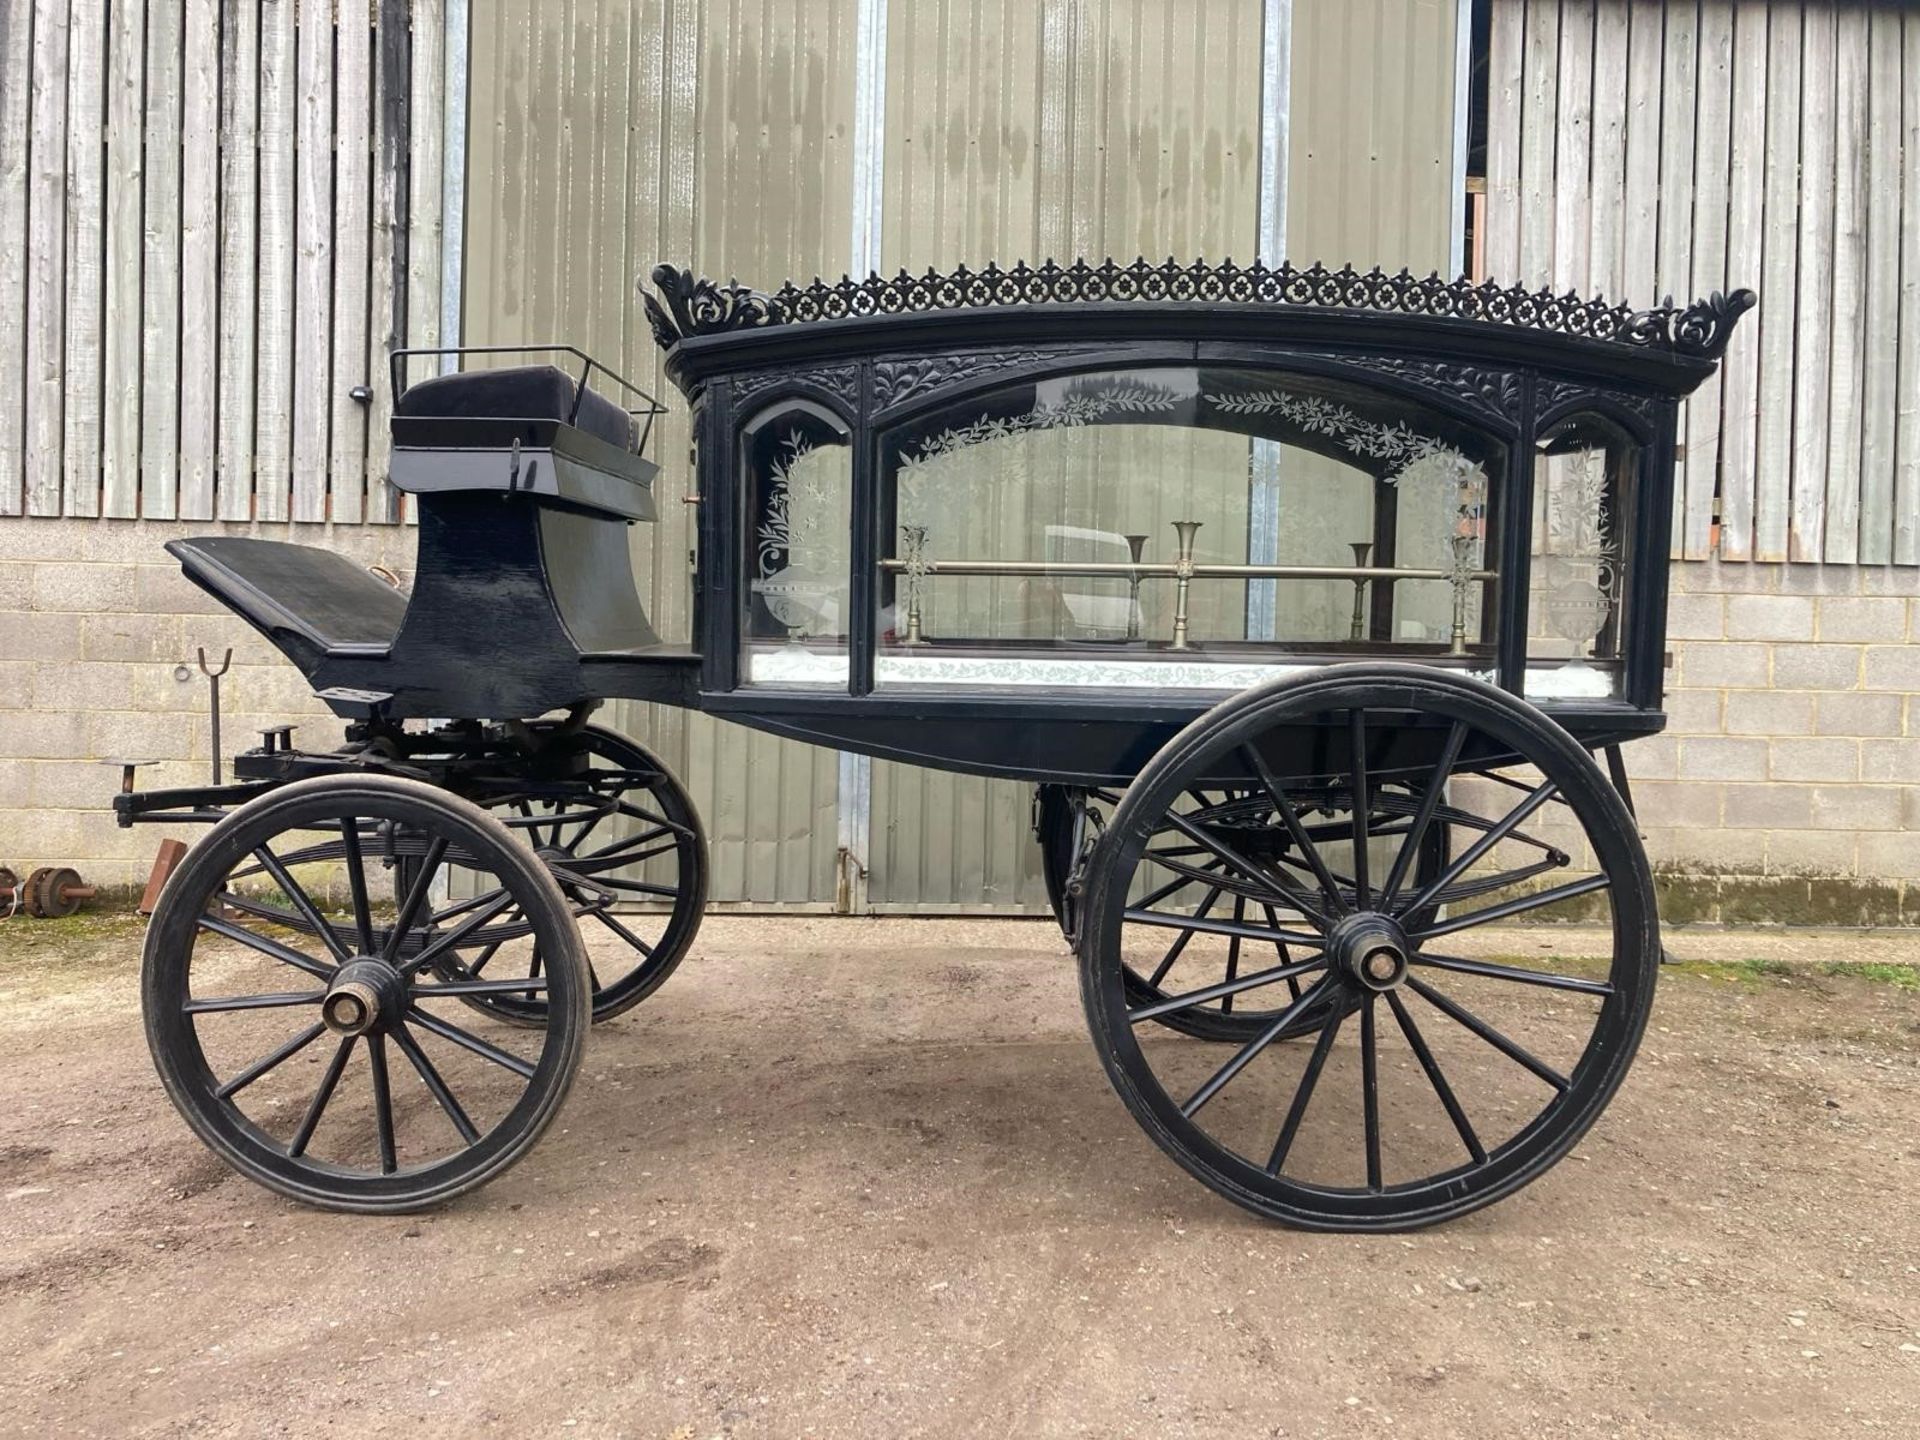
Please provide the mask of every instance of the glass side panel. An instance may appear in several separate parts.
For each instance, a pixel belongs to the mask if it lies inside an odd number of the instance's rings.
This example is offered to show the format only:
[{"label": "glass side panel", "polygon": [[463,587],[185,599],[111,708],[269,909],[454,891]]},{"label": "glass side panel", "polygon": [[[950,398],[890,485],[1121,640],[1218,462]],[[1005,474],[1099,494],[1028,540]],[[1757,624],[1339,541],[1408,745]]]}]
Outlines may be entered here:
[{"label": "glass side panel", "polygon": [[1146,684],[1222,688],[1347,655],[1420,655],[1474,669],[1491,668],[1489,504],[1503,449],[1475,431],[1405,401],[1322,379],[1232,368],[1160,367],[1048,378],[991,392],[880,437],[881,530],[876,684]]},{"label": "glass side panel", "polygon": [[1525,693],[1536,698],[1610,697],[1621,693],[1623,598],[1629,591],[1624,538],[1632,533],[1640,449],[1626,434],[1600,416],[1573,416],[1555,425],[1539,440],[1534,467],[1533,531],[1528,603],[1528,666]]},{"label": "glass side panel", "polygon": [[796,405],[758,420],[742,433],[742,469],[745,485],[747,556],[742,680],[747,684],[818,685],[845,688],[848,681],[848,639],[850,616],[851,454],[847,434],[838,421],[811,406]]}]

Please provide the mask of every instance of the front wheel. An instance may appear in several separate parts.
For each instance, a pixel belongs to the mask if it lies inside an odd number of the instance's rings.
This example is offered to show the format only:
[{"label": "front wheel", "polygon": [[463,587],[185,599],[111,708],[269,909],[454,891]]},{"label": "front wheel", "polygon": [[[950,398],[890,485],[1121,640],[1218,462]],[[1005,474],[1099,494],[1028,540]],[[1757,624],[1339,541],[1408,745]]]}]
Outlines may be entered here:
[{"label": "front wheel", "polygon": [[[1624,1077],[1650,1011],[1659,947],[1652,883],[1631,817],[1588,753],[1540,711],[1481,682],[1416,666],[1343,665],[1244,693],[1201,716],[1148,764],[1124,795],[1090,864],[1079,949],[1083,1001],[1099,1055],[1119,1096],[1158,1145],[1210,1188],[1248,1209],[1301,1227],[1343,1230],[1405,1229],[1463,1215],[1521,1188],[1566,1154],[1598,1116]],[[1260,967],[1141,1004],[1126,981],[1172,934],[1193,947],[1252,946]],[[1144,1022],[1214,1005],[1231,994],[1270,1013],[1269,1021],[1222,1060],[1219,1049],[1157,1039]],[[1139,888],[1148,866],[1205,871],[1207,887],[1244,900],[1241,919],[1222,919],[1174,893]],[[1261,798],[1257,823],[1188,815],[1194,790],[1238,785]],[[1517,927],[1547,917],[1591,921],[1542,961],[1540,936]],[[1431,828],[1447,832],[1445,868],[1423,879],[1415,863]],[[1275,1044],[1316,1010],[1327,1016],[1311,1046]],[[1383,810],[1406,817],[1387,859],[1372,832]]]},{"label": "front wheel", "polygon": [[[555,1117],[577,1071],[590,1019],[587,958],[567,903],[547,867],[497,820],[468,801],[409,779],[344,774],[291,783],[243,805],[210,829],[170,880],[152,916],[143,960],[142,995],[148,1043],[166,1091],[193,1130],[228,1165],[272,1190],[317,1207],[365,1213],[403,1212],[442,1202],[485,1183],[522,1157]],[[460,1005],[503,994],[541,999],[547,1023],[536,1031],[473,1018]],[[475,957],[500,950],[545,957],[538,976],[501,980],[475,976]],[[447,887],[476,898],[436,903]]]}]

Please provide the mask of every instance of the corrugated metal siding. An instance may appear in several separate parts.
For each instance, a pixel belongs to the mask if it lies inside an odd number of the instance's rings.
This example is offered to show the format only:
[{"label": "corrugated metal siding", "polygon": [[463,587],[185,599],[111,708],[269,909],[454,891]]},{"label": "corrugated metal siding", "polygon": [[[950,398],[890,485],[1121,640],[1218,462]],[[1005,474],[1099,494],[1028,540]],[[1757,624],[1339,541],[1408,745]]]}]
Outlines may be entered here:
[{"label": "corrugated metal siding", "polygon": [[[885,269],[1086,256],[1253,255],[1257,228],[1261,7],[1245,3],[1184,4],[1161,0],[1034,4],[1009,1],[980,7],[896,6],[889,25],[883,259]],[[1031,786],[875,762],[869,900],[876,907],[1045,909],[1036,849],[1028,830]],[[1172,553],[1173,518],[1201,518],[1203,545],[1244,559],[1245,516],[1194,510],[1188,485],[1168,483],[1167,474],[1203,475],[1219,463],[1219,437],[1180,434],[1140,455],[1115,444],[1074,444],[1060,486],[1120,485],[1154,502],[1136,521],[1156,552]],[[1036,542],[1025,508],[1047,486],[1037,485],[1002,514],[982,514],[977,525],[997,538],[934,536],[935,553],[1025,556]],[[1243,586],[1196,592],[1196,626],[1205,607],[1236,614],[1244,607]]]},{"label": "corrugated metal siding", "polygon": [[[723,267],[750,279],[843,271],[848,263],[854,14],[853,0],[702,4],[678,0],[474,0],[465,338],[475,344],[563,339],[581,346],[672,403],[658,436],[660,523],[632,529],[657,627],[667,639],[685,641],[690,631],[686,410],[665,386],[635,284],[662,257]],[[708,831],[715,902],[829,904],[834,890],[836,776],[833,754],[667,708],[618,703],[608,722],[657,749],[687,785]]]},{"label": "corrugated metal siding", "polygon": [[[580,337],[643,385],[660,378],[632,282],[657,258],[684,260],[757,283],[846,270],[851,252],[857,0],[709,3],[692,0],[475,0],[465,334],[472,343]],[[887,16],[880,241],[884,268],[1103,255],[1253,257],[1258,233],[1263,6],[1253,0],[1002,0],[977,6],[893,3]],[[1446,258],[1452,101],[1450,68],[1452,0],[1369,0],[1360,13],[1296,7],[1290,255],[1428,265]],[[713,841],[715,900],[826,905],[834,896],[836,768],[833,756],[676,712],[617,705],[611,722],[656,746],[687,780]],[[868,899],[887,908],[1041,907],[1028,787],[875,763]],[[677,408],[661,435],[663,522],[637,529],[663,634],[687,636],[685,422]],[[1146,464],[1157,509],[1141,523],[1165,549],[1193,500],[1162,471],[1196,473],[1218,459],[1193,452],[1196,436]],[[1245,548],[1244,516],[1219,514],[1201,534],[1224,552]],[[1369,149],[1357,179],[1333,140],[1356,126]],[[1351,63],[1392,82],[1362,85],[1320,72]],[[1238,587],[1221,587],[1222,617],[1245,603]],[[1334,206],[1359,218],[1334,227],[1323,217]]]},{"label": "corrugated metal siding", "polygon": [[1319,260],[1392,270],[1405,266],[1420,274],[1448,269],[1454,201],[1452,169],[1456,0],[1350,0],[1342,5],[1294,4],[1287,252],[1298,264]]},{"label": "corrugated metal siding", "polygon": [[[1452,242],[1455,0],[1353,0],[1348,5],[1294,5],[1285,251],[1295,262],[1429,272],[1449,268]],[[1370,539],[1367,494],[1352,484],[1354,472],[1327,458],[1289,449],[1281,459],[1280,504],[1308,495],[1324,498],[1296,522],[1283,523],[1275,560],[1305,562],[1345,540]],[[1278,589],[1276,607],[1310,606],[1310,613],[1341,615],[1353,593],[1345,581],[1320,585],[1290,583]],[[1418,587],[1403,594],[1410,602],[1441,587]]]}]

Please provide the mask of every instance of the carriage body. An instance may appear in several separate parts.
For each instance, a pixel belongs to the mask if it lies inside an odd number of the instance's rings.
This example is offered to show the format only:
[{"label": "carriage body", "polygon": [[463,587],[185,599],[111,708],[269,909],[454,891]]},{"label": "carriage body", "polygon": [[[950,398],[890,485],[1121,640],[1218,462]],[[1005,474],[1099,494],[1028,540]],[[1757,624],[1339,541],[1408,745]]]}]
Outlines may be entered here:
[{"label": "carriage body", "polygon": [[[419,556],[410,596],[314,548],[224,536],[169,545],[189,576],[271,638],[348,727],[338,750],[296,749],[282,730],[235,759],[236,784],[116,796],[122,823],[212,822],[164,894],[148,939],[144,999],[155,1062],[187,1122],[232,1165],[281,1193],[342,1210],[397,1211],[450,1199],[511,1165],[549,1124],[579,1064],[584,1027],[646,999],[688,951],[705,901],[705,844],[689,796],[645,746],[586,722],[605,699],[653,701],[865,755],[1035,783],[1048,893],[1078,960],[1089,1026],[1116,1090],[1154,1141],[1213,1190],[1256,1212],[1310,1228],[1397,1229],[1461,1215],[1525,1185],[1573,1147],[1620,1084],[1650,1009],[1659,928],[1618,747],[1660,729],[1677,406],[1712,371],[1750,292],[1648,311],[1402,275],[1112,263],[747,290],[660,266],[648,316],[693,416],[693,634],[665,642],[647,617],[628,528],[657,518],[645,442],[657,401],[627,410],[556,369],[469,370],[406,386],[396,353],[393,480],[419,503]],[[1347,1063],[1358,1078],[1356,1171],[1296,1143],[1324,1072]],[[320,1019],[237,1068],[211,1055],[202,1026],[314,1005]],[[1507,964],[1499,927],[1549,916],[1593,925],[1572,970]],[[407,1061],[462,1143],[414,1157],[399,1143],[389,1067]],[[195,954],[221,946],[318,987],[205,998]],[[309,1151],[349,1061],[366,1054],[373,1117],[323,1161]],[[1411,1159],[1382,1140],[1403,1118],[1380,1078],[1389,1024],[1439,1125],[1410,1122]],[[490,1118],[468,1114],[428,1049],[438,1052],[524,1087]],[[249,1104],[322,1036],[336,1049],[312,1096]],[[458,1007],[539,1038],[521,1053],[445,1020]],[[1194,1050],[1139,1038],[1167,1033],[1232,1050],[1195,1089]],[[1454,983],[1550,999],[1548,1008],[1462,1000]],[[1265,1101],[1239,1083],[1303,1040]],[[1451,1042],[1505,1068],[1476,1093]],[[595,964],[577,932],[599,924],[620,944]]]},{"label": "carriage body", "polygon": [[1744,298],[1644,314],[1514,292],[1325,272],[1238,271],[1200,266],[1171,270],[985,272],[761,294],[727,290],[662,267],[656,325],[672,377],[695,407],[700,517],[696,617],[702,709],[787,736],[912,763],[1075,786],[1128,779],[1182,727],[1230,692],[1334,662],[1403,660],[1481,677],[1534,703],[1593,748],[1660,730],[1677,404],[1708,375]]}]

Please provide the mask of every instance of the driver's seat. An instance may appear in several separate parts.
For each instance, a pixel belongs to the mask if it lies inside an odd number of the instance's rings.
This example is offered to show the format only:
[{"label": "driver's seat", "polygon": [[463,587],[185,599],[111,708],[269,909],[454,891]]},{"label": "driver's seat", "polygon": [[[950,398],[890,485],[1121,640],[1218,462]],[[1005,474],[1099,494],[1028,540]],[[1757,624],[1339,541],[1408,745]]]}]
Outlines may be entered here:
[{"label": "driver's seat", "polygon": [[365,569],[333,551],[306,545],[243,537],[213,536],[169,541],[164,548],[179,560],[187,577],[262,632],[304,672],[310,672],[325,658],[385,658],[408,608],[406,596]]}]

